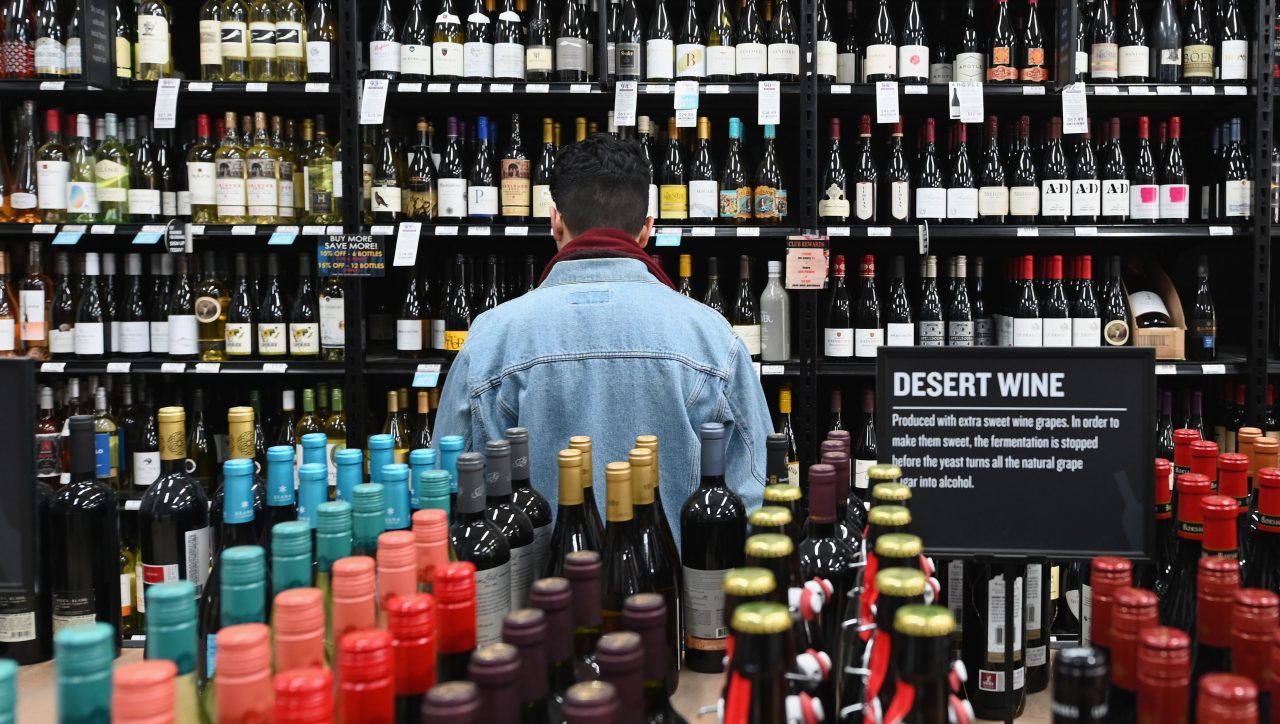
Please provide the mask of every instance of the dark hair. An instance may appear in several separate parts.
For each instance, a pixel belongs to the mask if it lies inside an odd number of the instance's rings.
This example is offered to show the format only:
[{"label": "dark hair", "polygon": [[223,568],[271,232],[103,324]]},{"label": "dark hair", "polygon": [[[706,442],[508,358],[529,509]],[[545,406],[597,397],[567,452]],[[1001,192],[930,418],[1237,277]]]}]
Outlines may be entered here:
[{"label": "dark hair", "polygon": [[552,197],[570,232],[575,234],[599,227],[621,230],[632,235],[640,234],[648,215],[648,189],[650,174],[648,163],[638,142],[619,139],[609,134],[598,133],[582,141],[565,146],[558,152],[550,184]]}]

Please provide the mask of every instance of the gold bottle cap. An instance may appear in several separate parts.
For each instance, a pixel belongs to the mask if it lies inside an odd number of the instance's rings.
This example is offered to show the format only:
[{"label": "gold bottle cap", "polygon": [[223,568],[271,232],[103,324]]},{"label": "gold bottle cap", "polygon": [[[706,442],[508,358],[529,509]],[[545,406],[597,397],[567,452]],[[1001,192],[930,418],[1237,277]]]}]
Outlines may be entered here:
[{"label": "gold bottle cap", "polygon": [[758,534],[748,537],[746,541],[745,552],[747,556],[765,559],[774,559],[781,558],[791,555],[794,550],[794,545],[788,536],[780,534]]},{"label": "gold bottle cap", "polygon": [[872,500],[888,503],[902,503],[910,500],[912,496],[911,488],[901,483],[878,483],[872,487]]},{"label": "gold bottle cap", "polygon": [[775,590],[776,582],[773,573],[765,568],[755,567],[743,567],[732,569],[726,573],[724,581],[724,590],[726,594],[736,596],[740,598],[745,597],[763,596]]},{"label": "gold bottle cap", "polygon": [[180,406],[161,407],[157,412],[157,423],[173,423],[185,421],[185,409]]},{"label": "gold bottle cap", "polygon": [[749,522],[753,528],[780,528],[792,524],[793,518],[790,510],[780,506],[763,506],[753,511],[750,516]]},{"label": "gold bottle cap", "polygon": [[582,455],[579,450],[571,449],[563,450],[558,453],[558,460],[560,468],[580,468],[582,461]]},{"label": "gold bottle cap", "polygon": [[786,633],[792,625],[790,614],[786,606],[780,603],[758,602],[752,602],[737,606],[732,615],[732,628],[737,633],[765,635]]},{"label": "gold bottle cap", "polygon": [[634,503],[640,505],[646,505],[654,503],[654,479],[653,454],[650,450],[639,448],[629,451],[629,460],[631,471],[632,490]]},{"label": "gold bottle cap", "polygon": [[879,536],[875,545],[875,552],[878,556],[897,559],[907,559],[917,557],[922,553],[922,541],[918,536],[904,533],[891,533]]},{"label": "gold bottle cap", "polygon": [[867,474],[869,479],[884,482],[896,482],[902,478],[902,470],[897,466],[889,464],[877,464],[870,467]]},{"label": "gold bottle cap", "polygon": [[253,408],[248,406],[236,406],[228,409],[228,423],[238,423],[245,422],[252,423],[254,418]]},{"label": "gold bottle cap", "polygon": [[911,515],[908,508],[896,505],[879,505],[870,509],[868,516],[868,521],[870,525],[889,527],[903,527],[909,525],[911,521]]},{"label": "gold bottle cap", "polygon": [[875,579],[876,586],[882,594],[899,597],[912,597],[924,595],[926,580],[924,574],[919,570],[901,567],[883,569],[878,572]]},{"label": "gold bottle cap", "polygon": [[903,635],[927,638],[947,637],[954,631],[956,624],[954,617],[947,608],[935,605],[908,605],[899,609],[894,618],[894,630]]},{"label": "gold bottle cap", "polygon": [[776,484],[765,487],[763,499],[769,502],[790,502],[799,501],[802,497],[802,493],[798,485],[792,484]]},{"label": "gold bottle cap", "polygon": [[647,434],[643,435],[637,435],[635,443],[635,447],[657,452],[658,444],[658,439],[656,435]]},{"label": "gold bottle cap", "polygon": [[611,462],[606,465],[606,521],[611,522],[623,522],[633,520],[632,472],[630,464],[625,462]]},{"label": "gold bottle cap", "polygon": [[585,436],[574,436],[569,439],[569,444],[570,448],[589,451],[592,446],[592,441],[591,437],[583,435]]},{"label": "gold bottle cap", "polygon": [[582,453],[577,450],[563,450],[558,453],[559,471],[558,489],[559,493],[559,505],[577,505],[582,504],[584,500],[582,484]]}]

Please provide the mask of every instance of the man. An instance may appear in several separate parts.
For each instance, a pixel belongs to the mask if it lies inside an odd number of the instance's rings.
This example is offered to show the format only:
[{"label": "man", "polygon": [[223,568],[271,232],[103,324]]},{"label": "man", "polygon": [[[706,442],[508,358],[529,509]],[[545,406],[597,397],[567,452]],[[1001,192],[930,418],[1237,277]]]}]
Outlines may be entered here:
[{"label": "man", "polygon": [[604,466],[609,461],[626,461],[638,434],[656,434],[660,442],[660,494],[677,539],[681,506],[700,482],[699,426],[705,422],[729,423],[726,478],[749,510],[761,504],[765,475],[765,437],[773,430],[769,411],[746,347],[719,313],[676,292],[660,266],[643,251],[652,233],[653,219],[647,216],[649,168],[638,144],[599,134],[559,150],[552,180],[552,233],[559,251],[547,268],[538,288],[477,318],[449,372],[437,413],[435,436],[462,435],[470,450],[482,450],[487,440],[500,438],[511,425],[529,428],[533,485],[555,505],[558,495],[558,451],[567,448],[570,436],[587,434],[593,438],[594,489],[601,511],[605,506]]}]

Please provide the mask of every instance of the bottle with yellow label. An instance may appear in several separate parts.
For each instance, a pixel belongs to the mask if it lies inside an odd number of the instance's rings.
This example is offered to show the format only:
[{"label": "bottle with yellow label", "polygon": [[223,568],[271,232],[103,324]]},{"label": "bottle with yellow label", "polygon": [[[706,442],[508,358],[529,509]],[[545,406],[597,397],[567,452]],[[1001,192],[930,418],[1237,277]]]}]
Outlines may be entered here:
[{"label": "bottle with yellow label", "polygon": [[676,120],[673,116],[668,122],[668,145],[661,169],[659,191],[659,219],[687,219],[689,211],[687,177],[684,151],[680,143],[679,132],[676,125]]},{"label": "bottle with yellow label", "polygon": [[468,335],[472,315],[466,287],[465,274],[465,259],[462,254],[458,254],[455,261],[454,274],[444,312],[445,321],[444,344],[444,351],[447,356],[453,356],[460,350]]}]

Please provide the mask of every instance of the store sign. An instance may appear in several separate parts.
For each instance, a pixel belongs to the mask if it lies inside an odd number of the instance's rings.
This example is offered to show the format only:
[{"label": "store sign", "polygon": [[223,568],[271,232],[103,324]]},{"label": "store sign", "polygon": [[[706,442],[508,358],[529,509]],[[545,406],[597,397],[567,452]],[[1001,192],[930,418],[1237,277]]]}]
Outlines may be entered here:
[{"label": "store sign", "polygon": [[115,3],[110,0],[85,0],[82,6],[82,75],[85,83],[98,88],[107,89],[112,88],[116,82],[115,69],[115,36],[114,27]]},{"label": "store sign", "polygon": [[920,535],[928,553],[951,558],[992,555],[1087,559],[1100,554],[1142,558],[1153,549],[1155,380],[1153,349],[1028,349],[884,347],[877,361],[877,441],[880,460],[902,468],[903,482],[913,487],[911,532]]},{"label": "store sign", "polygon": [[343,234],[341,235],[328,235],[318,242],[317,255],[318,272],[320,276],[365,277],[385,277],[385,251],[383,237],[377,235]]}]

